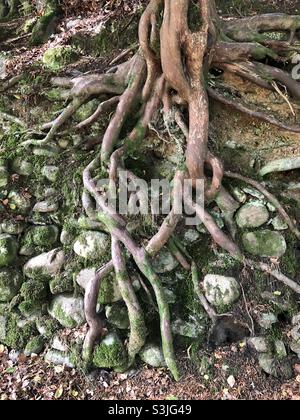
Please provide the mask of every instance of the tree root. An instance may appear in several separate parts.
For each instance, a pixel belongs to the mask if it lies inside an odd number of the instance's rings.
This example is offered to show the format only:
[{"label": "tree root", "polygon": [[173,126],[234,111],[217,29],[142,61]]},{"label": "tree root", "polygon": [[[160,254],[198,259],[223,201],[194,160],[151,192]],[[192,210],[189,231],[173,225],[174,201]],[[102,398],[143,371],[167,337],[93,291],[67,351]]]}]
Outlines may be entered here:
[{"label": "tree root", "polygon": [[[300,286],[280,272],[262,262],[255,262],[247,259],[234,241],[236,230],[234,215],[239,205],[222,186],[223,176],[238,179],[256,187],[273,204],[299,240],[299,231],[275,197],[265,190],[261,184],[230,172],[225,172],[221,161],[208,150],[209,112],[208,93],[212,99],[288,131],[299,133],[300,128],[282,123],[275,118],[250,109],[233,99],[226,98],[211,88],[206,89],[205,78],[210,67],[223,68],[235,72],[256,83],[271,87],[269,78],[283,84],[295,98],[299,98],[299,87],[283,72],[261,63],[249,64],[248,59],[263,60],[267,57],[279,59],[278,50],[266,48],[261,32],[274,30],[290,32],[295,37],[294,31],[300,28],[299,17],[282,15],[264,16],[225,22],[218,18],[214,1],[202,0],[198,1],[199,23],[195,28],[189,20],[189,10],[195,3],[188,0],[151,0],[140,21],[139,34],[140,50],[124,64],[118,65],[103,75],[91,74],[73,79],[55,78],[52,84],[70,89],[70,103],[56,120],[42,128],[49,131],[44,140],[27,140],[26,145],[45,145],[55,137],[60,127],[68,121],[79,107],[93,97],[99,97],[102,102],[91,117],[77,125],[76,129],[83,129],[94,123],[102,112],[118,105],[104,135],[100,151],[83,172],[84,192],[81,199],[87,217],[80,220],[81,226],[107,232],[111,237],[112,243],[111,252],[112,260],[98,272],[88,285],[85,296],[85,311],[89,329],[85,340],[83,356],[85,361],[90,361],[96,344],[104,333],[104,325],[96,311],[98,293],[102,279],[113,270],[129,314],[130,324],[130,334],[128,344],[128,368],[134,361],[135,357],[145,343],[146,329],[143,313],[127,272],[124,252],[127,251],[141,274],[149,283],[154,292],[160,320],[160,330],[165,361],[175,380],[179,378],[172,337],[170,312],[162,284],[150,261],[166,245],[185,269],[191,271],[195,293],[211,320],[215,323],[217,316],[201,292],[197,265],[186,253],[174,234],[182,216],[176,207],[178,194],[185,179],[191,180],[195,188],[199,181],[205,181],[205,202],[214,200],[222,211],[231,236],[222,231],[204,207],[194,201],[193,194],[185,191],[181,198],[203,223],[215,243],[230,254],[235,259],[246,266],[269,274],[300,294]],[[165,122],[171,114],[186,139],[186,155],[182,144],[181,162],[186,164],[178,166],[174,180],[172,209],[146,246],[137,243],[127,230],[127,215],[121,215],[109,204],[107,200],[118,186],[118,173],[126,169],[126,158],[139,149],[156,114],[162,108]],[[104,191],[97,188],[100,170],[109,176],[109,187]],[[139,192],[131,194],[130,200],[143,202],[146,207],[149,201]],[[133,114],[137,115],[135,126],[131,132],[126,131],[126,123]],[[151,305],[155,305],[148,287],[142,277],[141,282]],[[131,183],[138,185],[139,180],[130,170],[128,174]],[[163,16],[159,37],[158,18],[162,10]],[[212,174],[212,180],[206,174],[207,167]],[[188,125],[184,119],[188,111]]]}]

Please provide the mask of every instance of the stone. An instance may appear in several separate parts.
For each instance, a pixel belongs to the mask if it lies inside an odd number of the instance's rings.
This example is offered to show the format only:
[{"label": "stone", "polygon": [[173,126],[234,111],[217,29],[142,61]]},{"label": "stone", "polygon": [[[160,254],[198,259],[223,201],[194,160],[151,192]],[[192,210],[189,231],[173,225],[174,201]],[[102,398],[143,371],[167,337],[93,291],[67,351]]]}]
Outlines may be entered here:
[{"label": "stone", "polygon": [[5,220],[0,226],[0,231],[2,231],[4,233],[11,235],[20,235],[25,230],[26,224],[25,222],[19,221]]},{"label": "stone", "polygon": [[266,353],[263,353],[258,356],[259,365],[264,372],[272,376],[277,377],[278,377],[278,375],[276,367],[276,361],[274,357],[270,354]]},{"label": "stone", "polygon": [[268,329],[272,328],[272,326],[278,322],[277,316],[275,314],[271,313],[263,313],[258,320],[259,325],[264,329]]},{"label": "stone", "polygon": [[8,200],[10,209],[22,214],[26,214],[29,210],[31,207],[31,201],[28,195],[22,195],[22,194],[16,191],[11,191],[8,196]]},{"label": "stone", "polygon": [[50,166],[45,166],[43,167],[41,172],[44,177],[49,181],[52,182],[56,182],[58,178],[59,174],[59,167],[55,166],[52,166],[48,165]]},{"label": "stone", "polygon": [[17,158],[13,160],[12,165],[12,170],[17,174],[23,176],[30,176],[33,172],[34,169],[32,163],[26,160],[19,158]]},{"label": "stone", "polygon": [[297,354],[300,359],[300,340],[298,341],[295,340],[290,343],[290,347],[291,351]]},{"label": "stone", "polygon": [[205,276],[204,281],[204,289],[207,300],[213,305],[217,307],[221,307],[233,304],[239,299],[241,291],[238,283],[235,278],[212,274]]},{"label": "stone", "polygon": [[38,156],[49,157],[53,157],[57,156],[60,152],[60,148],[57,145],[53,144],[48,144],[47,146],[41,147],[33,148],[33,155]]},{"label": "stone", "polygon": [[185,231],[184,236],[184,242],[187,244],[191,244],[199,240],[200,236],[201,237],[198,231],[194,229],[189,229]]},{"label": "stone", "polygon": [[23,277],[20,271],[14,268],[10,269],[5,268],[0,270],[0,302],[10,302],[18,293],[21,287],[23,281]]},{"label": "stone", "polygon": [[86,231],[79,236],[74,244],[73,248],[75,253],[79,256],[87,260],[99,260],[100,257],[105,255],[108,252],[110,244],[109,236],[104,233],[93,231]]},{"label": "stone", "polygon": [[39,354],[43,351],[45,344],[43,337],[39,336],[32,338],[27,344],[24,350],[24,352],[25,356],[29,356],[32,354]]},{"label": "stone", "polygon": [[37,226],[33,227],[30,231],[32,237],[32,241],[34,245],[42,247],[50,247],[54,245],[58,240],[59,235],[59,231],[57,227],[54,225],[49,225],[47,226]]},{"label": "stone", "polygon": [[122,368],[122,366],[126,366],[127,360],[127,353],[125,348],[121,340],[116,333],[109,333],[100,343],[95,349],[93,359],[93,363],[96,367],[101,368]]},{"label": "stone", "polygon": [[55,336],[53,339],[51,346],[54,350],[57,350],[61,352],[67,352],[68,348],[66,344],[65,345],[59,336]]},{"label": "stone", "polygon": [[128,312],[127,308],[125,304],[119,303],[114,303],[116,304],[106,306],[105,312],[108,322],[113,325],[119,329],[128,329],[130,325],[129,320]]},{"label": "stone", "polygon": [[6,164],[2,161],[0,161],[0,188],[4,188],[4,187],[8,186],[9,182],[9,175]]},{"label": "stone", "polygon": [[277,258],[282,257],[285,253],[287,249],[287,245],[284,236],[278,232],[276,232],[269,230],[258,231],[245,233],[242,237],[242,241],[246,251],[250,254],[262,257],[270,257]]},{"label": "stone", "polygon": [[72,47],[68,46],[57,46],[59,47],[48,48],[50,49],[46,50],[42,58],[42,61],[45,66],[50,69],[54,71],[60,70],[61,68],[70,63],[76,58],[76,53],[74,49]]},{"label": "stone", "polygon": [[169,305],[175,304],[177,300],[176,295],[173,291],[165,287],[163,289],[165,297],[166,300]]},{"label": "stone", "polygon": [[64,245],[70,245],[74,239],[72,234],[67,230],[63,229],[60,236],[60,242]]},{"label": "stone", "polygon": [[294,326],[290,333],[291,336],[294,340],[299,341],[300,341],[300,324],[296,324],[298,325]]},{"label": "stone", "polygon": [[68,294],[55,296],[48,309],[49,314],[55,319],[63,326],[67,328],[75,328],[81,326],[85,321],[84,309],[84,305],[83,298],[79,297],[73,297],[73,295],[69,295]]},{"label": "stone", "polygon": [[266,338],[264,337],[253,337],[249,339],[248,339],[247,343],[249,347],[259,353],[267,353],[269,350],[268,342]]},{"label": "stone", "polygon": [[[115,276],[111,275],[105,278],[102,282],[100,288],[98,300],[98,304],[111,304],[122,300],[122,296],[119,289]],[[76,278],[76,282],[85,290],[88,284],[95,275],[97,270],[94,268],[90,268],[88,269],[84,269],[79,272]]]},{"label": "stone", "polygon": [[283,358],[287,357],[287,351],[284,342],[281,340],[276,339],[274,343],[275,349],[275,353],[278,359],[285,359]]},{"label": "stone", "polygon": [[53,277],[59,273],[63,266],[65,262],[65,254],[63,250],[55,249],[47,253],[43,253],[31,259],[25,264],[24,269],[24,273],[28,278],[34,278],[40,276],[49,277]]},{"label": "stone", "polygon": [[298,315],[293,316],[292,321],[292,325],[297,326],[295,325],[300,324],[300,314],[296,314]]},{"label": "stone", "polygon": [[166,364],[161,346],[153,343],[147,343],[140,352],[139,355],[142,361],[150,366],[158,368],[159,367],[164,367],[167,365]]},{"label": "stone", "polygon": [[240,208],[238,212],[236,217],[236,221],[238,225],[241,229],[250,228],[256,228],[261,226],[266,223],[269,219],[269,213],[266,207],[258,201],[257,202],[253,202],[246,204]]},{"label": "stone", "polygon": [[247,200],[247,196],[245,192],[241,189],[237,187],[235,187],[232,191],[232,193],[234,197],[239,203],[244,204]]},{"label": "stone", "polygon": [[58,204],[55,200],[49,200],[51,199],[47,200],[46,200],[36,203],[33,209],[34,212],[41,213],[51,213],[55,212],[59,209],[59,205]]},{"label": "stone", "polygon": [[2,267],[6,267],[12,264],[15,260],[17,255],[18,249],[18,243],[16,239],[12,236],[8,234],[0,234],[0,268]]},{"label": "stone", "polygon": [[253,197],[263,201],[265,198],[265,197],[261,192],[256,189],[249,186],[248,187],[244,187],[243,190],[245,193]]},{"label": "stone", "polygon": [[73,363],[72,363],[68,354],[55,350],[49,350],[46,354],[44,360],[45,358],[45,361],[51,364],[61,366],[65,366],[69,368],[73,368],[75,367]]},{"label": "stone", "polygon": [[202,336],[204,334],[205,330],[205,325],[202,325],[198,323],[190,321],[184,321],[180,319],[176,320],[172,323],[172,328],[173,334],[178,335],[185,337],[192,338],[198,338]]},{"label": "stone", "polygon": [[3,315],[0,315],[0,342],[4,342],[6,338],[7,332],[7,317]]},{"label": "stone", "polygon": [[178,263],[171,253],[167,248],[163,248],[158,255],[154,258],[152,260],[153,269],[154,269],[156,273],[161,274],[167,273],[173,271],[178,265]]},{"label": "stone", "polygon": [[285,222],[286,221],[279,216],[277,216],[273,219],[272,219],[271,223],[276,231],[280,231],[287,230],[288,228],[288,224]]}]

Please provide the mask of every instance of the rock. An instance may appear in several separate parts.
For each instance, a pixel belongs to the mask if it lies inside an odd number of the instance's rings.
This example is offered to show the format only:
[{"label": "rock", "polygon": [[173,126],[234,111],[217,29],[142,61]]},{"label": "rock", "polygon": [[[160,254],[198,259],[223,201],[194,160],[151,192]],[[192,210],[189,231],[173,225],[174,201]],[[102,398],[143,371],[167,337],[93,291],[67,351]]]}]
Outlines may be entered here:
[{"label": "rock", "polygon": [[298,341],[295,340],[290,343],[290,347],[291,351],[297,354],[299,359],[300,357],[300,340]]},{"label": "rock", "polygon": [[8,200],[10,209],[19,212],[17,213],[25,214],[28,212],[31,207],[31,201],[29,197],[30,196],[20,194],[19,192],[15,191],[11,191],[8,196]]},{"label": "rock", "polygon": [[127,360],[127,354],[124,346],[122,342],[116,333],[111,333],[107,335],[95,349],[93,359],[93,363],[96,367],[101,368],[122,368],[122,366],[126,366]]},{"label": "rock", "polygon": [[49,252],[41,254],[31,259],[25,264],[24,269],[24,273],[27,277],[32,278],[39,276],[52,277],[58,274],[63,266],[65,261],[65,254],[63,250],[55,249]]},{"label": "rock", "polygon": [[279,216],[277,216],[273,219],[272,219],[271,223],[273,226],[275,230],[280,231],[289,229],[288,228],[288,224]]},{"label": "rock", "polygon": [[264,200],[265,198],[265,197],[261,192],[256,189],[249,186],[248,187],[244,187],[243,190],[246,194],[251,195],[253,197],[258,199],[259,200]]},{"label": "rock", "polygon": [[[111,275],[105,278],[101,283],[98,301],[99,304],[111,304],[122,300],[122,296],[119,289],[115,276]],[[85,290],[88,284],[95,275],[97,269],[93,268],[88,269],[84,269],[79,272],[76,278],[76,282]]]},{"label": "rock", "polygon": [[169,305],[172,305],[176,303],[177,299],[176,294],[171,290],[165,287],[163,289],[165,297],[166,300]]},{"label": "rock", "polygon": [[277,316],[275,314],[271,313],[263,313],[258,320],[259,325],[264,329],[268,329],[272,328],[272,326],[278,322]]},{"label": "rock", "polygon": [[57,227],[53,225],[50,225],[46,226],[36,226],[31,229],[30,232],[32,239],[33,244],[40,247],[44,247],[51,248],[58,240],[59,235],[59,231]]},{"label": "rock", "polygon": [[250,232],[243,234],[242,239],[243,244],[247,252],[253,255],[264,257],[272,257],[277,258],[282,257],[285,253],[287,249],[287,245],[285,239],[281,233],[267,230],[260,231]]},{"label": "rock", "polygon": [[61,352],[67,352],[68,350],[68,349],[67,345],[63,343],[59,336],[55,336],[53,339],[51,346],[54,350],[57,350]]},{"label": "rock", "polygon": [[175,320],[172,324],[172,330],[175,335],[179,335],[184,337],[193,338],[198,338],[202,336],[205,331],[205,326],[195,322],[189,321],[189,322],[178,319],[179,320]]},{"label": "rock", "polygon": [[2,188],[6,187],[9,183],[9,175],[6,164],[1,160],[0,161],[0,188]]},{"label": "rock", "polygon": [[105,255],[109,249],[110,243],[109,236],[104,233],[93,231],[86,231],[81,234],[77,239],[75,243],[73,248],[75,253],[81,257],[88,260],[99,260],[100,257]]},{"label": "rock", "polygon": [[189,229],[185,231],[184,238],[184,242],[187,244],[191,244],[199,240],[200,236],[199,232],[194,229]]},{"label": "rock", "polygon": [[70,293],[74,292],[73,274],[74,273],[67,270],[60,274],[62,275],[56,276],[49,281],[49,284],[50,292],[54,295],[65,293]]},{"label": "rock", "polygon": [[64,245],[70,245],[74,239],[72,234],[68,231],[67,230],[63,229],[60,236],[60,242]]},{"label": "rock", "polygon": [[236,217],[236,221],[238,225],[241,229],[248,228],[256,228],[261,226],[267,222],[269,218],[269,213],[266,207],[258,201],[256,202],[252,202],[244,205],[238,212]]},{"label": "rock", "polygon": [[268,202],[267,205],[268,210],[273,213],[274,212],[276,211],[276,208],[272,203]]},{"label": "rock", "polygon": [[76,298],[71,295],[57,295],[52,301],[48,310],[49,314],[55,319],[63,326],[67,328],[75,328],[81,325],[85,322],[84,307],[84,303],[81,297]]},{"label": "rock", "polygon": [[65,366],[69,368],[74,368],[74,364],[71,361],[69,356],[65,353],[55,350],[49,350],[46,354],[44,360],[45,358],[45,361],[54,365],[58,365]]},{"label": "rock", "polygon": [[292,338],[296,341],[300,341],[300,324],[298,324],[292,329],[290,334]]},{"label": "rock", "polygon": [[10,302],[18,293],[21,287],[23,280],[22,274],[16,269],[12,268],[13,269],[0,269],[0,302]]},{"label": "rock", "polygon": [[276,367],[276,361],[274,357],[270,354],[266,353],[262,354],[261,353],[258,357],[259,365],[264,372],[272,376],[277,377],[278,377],[278,375]]},{"label": "rock", "polygon": [[287,351],[284,342],[281,340],[276,339],[274,343],[275,349],[275,353],[278,359],[285,359],[283,358],[287,357]]},{"label": "rock", "polygon": [[143,349],[140,351],[139,355],[142,361],[147,364],[153,367],[165,367],[166,365],[162,349],[162,347],[158,345],[153,343],[150,343],[145,345]]},{"label": "rock", "polygon": [[40,335],[41,335],[49,340],[61,327],[59,323],[55,320],[49,316],[45,317],[44,315],[44,317],[40,317],[36,319],[36,328]]},{"label": "rock", "polygon": [[206,275],[204,279],[204,288],[206,297],[209,302],[213,305],[217,307],[222,307],[233,304],[239,299],[240,295],[240,287],[236,279],[232,277],[228,277],[217,275],[211,274],[213,275]]},{"label": "rock", "polygon": [[234,197],[238,202],[243,204],[244,203],[247,201],[247,196],[245,192],[241,189],[237,187],[235,187],[232,191]]},{"label": "rock", "polygon": [[49,200],[51,199],[47,200],[46,200],[36,203],[33,209],[34,212],[43,213],[51,213],[55,212],[59,209],[59,205],[58,204],[55,200]]},{"label": "rock", "polygon": [[56,182],[58,178],[59,174],[59,167],[55,166],[44,166],[41,172],[44,177],[51,182]]},{"label": "rock", "polygon": [[7,323],[7,317],[3,315],[0,315],[0,342],[4,342],[6,338],[7,332],[7,327],[6,329]]},{"label": "rock", "polygon": [[24,351],[25,356],[29,356],[32,354],[39,354],[43,351],[45,344],[43,337],[39,336],[32,338],[27,344]]},{"label": "rock", "polygon": [[292,321],[292,325],[297,326],[295,325],[300,324],[300,314],[296,314],[298,315],[293,316]]},{"label": "rock", "polygon": [[128,312],[127,308],[125,304],[119,303],[115,303],[115,304],[107,306],[105,311],[106,317],[109,323],[115,326],[119,329],[128,329],[130,325],[129,322]]},{"label": "rock", "polygon": [[178,263],[171,253],[167,248],[163,248],[158,255],[154,258],[152,260],[153,269],[154,269],[156,273],[161,274],[167,273],[173,271],[178,265]]},{"label": "rock", "polygon": [[5,267],[11,265],[15,260],[17,255],[18,249],[18,243],[16,239],[12,236],[7,234],[0,234],[0,267]]},{"label": "rock", "polygon": [[259,357],[259,364],[262,370],[266,373],[277,378],[281,378],[286,380],[290,379],[293,375],[293,373],[289,360],[286,358],[279,361],[271,355],[267,353],[268,354],[260,354]]},{"label": "rock", "polygon": [[287,158],[276,160],[270,162],[261,169],[259,173],[262,177],[270,173],[288,171],[300,168],[300,158],[298,155],[297,157],[291,158]]},{"label": "rock", "polygon": [[254,350],[259,353],[267,353],[269,350],[269,348],[267,340],[265,337],[255,337],[248,339],[247,343],[250,348],[250,349]]},{"label": "rock", "polygon": [[68,46],[59,46],[57,47],[49,48],[44,54],[42,58],[42,61],[45,66],[50,69],[54,71],[56,71],[60,69],[66,65],[72,62],[76,57],[76,53],[74,49],[72,47]]},{"label": "rock", "polygon": [[33,167],[32,163],[26,160],[20,158],[16,158],[12,163],[12,170],[17,174],[23,176],[30,176],[33,172]]},{"label": "rock", "polygon": [[25,230],[26,224],[25,222],[19,221],[20,222],[16,221],[9,220],[5,221],[0,225],[0,231],[2,231],[4,233],[12,235],[20,235]]}]

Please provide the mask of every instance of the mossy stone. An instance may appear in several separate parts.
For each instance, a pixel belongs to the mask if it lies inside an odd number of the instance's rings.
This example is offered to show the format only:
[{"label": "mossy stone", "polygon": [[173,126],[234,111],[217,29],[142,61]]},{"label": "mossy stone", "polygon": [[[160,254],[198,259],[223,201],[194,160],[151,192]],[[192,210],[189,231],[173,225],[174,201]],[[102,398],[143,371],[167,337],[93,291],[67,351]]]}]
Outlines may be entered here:
[{"label": "mossy stone", "polygon": [[50,226],[35,226],[35,227],[31,229],[32,239],[34,245],[45,248],[51,248],[58,240],[59,235],[59,231],[57,227],[53,225],[48,225]]},{"label": "mossy stone", "polygon": [[272,257],[276,258],[282,257],[285,253],[287,249],[287,245],[284,236],[280,233],[269,230],[263,230],[261,231],[250,232],[243,234],[242,239],[243,244],[247,252],[253,255],[264,257]]},{"label": "mossy stone", "polygon": [[101,368],[119,368],[126,365],[127,361],[127,353],[125,348],[122,342],[118,336],[114,332],[107,335],[95,349],[93,359],[93,363],[96,367]]},{"label": "mossy stone", "polygon": [[59,46],[57,47],[49,48],[44,54],[42,60],[43,64],[48,68],[54,71],[57,71],[64,67],[64,66],[73,62],[77,55],[75,51],[72,47],[68,46]]},{"label": "mossy stone", "polygon": [[256,228],[261,226],[267,222],[269,218],[269,213],[266,207],[262,203],[258,202],[250,202],[252,203],[245,204],[238,212],[236,217],[236,221],[238,225],[241,229],[248,228]]},{"label": "mossy stone", "polygon": [[6,267],[12,264],[15,260],[17,255],[18,247],[18,243],[16,239],[12,236],[7,234],[0,234],[0,267]]},{"label": "mossy stone", "polygon": [[109,323],[113,325],[119,329],[128,329],[130,324],[129,321],[128,311],[126,305],[122,303],[115,303],[115,304],[107,306],[105,311],[106,317]]},{"label": "mossy stone", "polygon": [[16,191],[11,191],[8,196],[8,204],[11,210],[21,214],[26,214],[29,210],[31,207],[31,201],[29,196],[23,195],[20,193]]},{"label": "mossy stone", "polygon": [[84,307],[83,299],[80,297],[74,297],[71,295],[65,294],[56,296],[52,301],[48,310],[49,314],[59,322],[63,326],[67,328],[75,328],[81,325],[85,322]]},{"label": "mossy stone", "polygon": [[81,234],[77,239],[74,244],[73,248],[75,253],[79,256],[87,260],[98,260],[102,257],[105,256],[108,251],[110,246],[110,242],[109,237],[107,234],[101,232],[91,231],[86,231]]},{"label": "mossy stone", "polygon": [[24,353],[26,356],[30,356],[32,354],[39,354],[43,351],[45,344],[44,338],[41,336],[36,336],[38,337],[34,337],[27,343],[25,348]]},{"label": "mossy stone", "polygon": [[22,284],[23,278],[21,272],[16,269],[1,269],[0,272],[0,302],[9,302],[14,298],[12,297],[16,296],[19,291]]}]

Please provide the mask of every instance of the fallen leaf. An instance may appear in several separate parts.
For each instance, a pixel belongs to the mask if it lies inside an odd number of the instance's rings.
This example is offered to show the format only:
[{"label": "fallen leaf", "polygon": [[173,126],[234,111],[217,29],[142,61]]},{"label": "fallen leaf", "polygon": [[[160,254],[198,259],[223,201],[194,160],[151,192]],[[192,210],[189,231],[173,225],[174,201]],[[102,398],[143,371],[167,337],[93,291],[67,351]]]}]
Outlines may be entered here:
[{"label": "fallen leaf", "polygon": [[63,393],[64,390],[62,385],[60,385],[58,389],[57,387],[57,389],[54,396],[55,398],[56,399],[62,398],[60,397],[64,394]]}]

